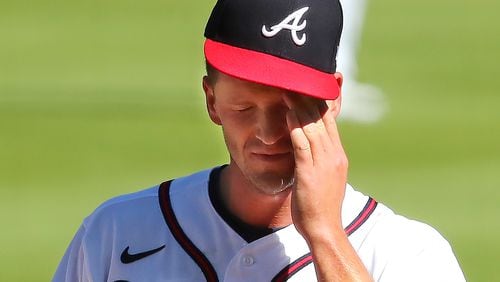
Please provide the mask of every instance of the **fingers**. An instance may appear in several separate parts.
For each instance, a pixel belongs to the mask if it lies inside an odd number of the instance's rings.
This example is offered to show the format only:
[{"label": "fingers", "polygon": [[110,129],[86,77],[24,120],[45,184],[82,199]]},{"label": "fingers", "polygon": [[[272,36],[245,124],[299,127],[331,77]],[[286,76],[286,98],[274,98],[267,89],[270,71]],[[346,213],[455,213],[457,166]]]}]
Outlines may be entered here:
[{"label": "fingers", "polygon": [[290,136],[294,150],[294,155],[297,168],[299,164],[304,164],[307,166],[311,166],[314,164],[311,152],[311,145],[307,137],[303,131],[295,110],[291,110],[287,113],[286,118],[290,133]]},{"label": "fingers", "polygon": [[334,114],[330,107],[332,106],[327,104],[328,103],[332,101],[329,101],[324,103],[327,108],[322,118],[323,122],[324,125],[327,131],[331,141],[335,146],[341,145],[340,138],[337,125]]},{"label": "fingers", "polygon": [[326,153],[331,150],[332,143],[330,139],[328,131],[324,122],[324,115],[328,108],[325,101],[296,95],[289,95],[284,99],[291,111],[287,116],[291,138],[300,160],[304,160],[306,153],[304,149],[307,148],[308,157],[312,158],[313,162],[318,161],[320,162],[329,155]]},{"label": "fingers", "polygon": [[316,231],[318,226],[325,226],[325,223],[341,226],[341,212],[341,208],[346,186],[348,165],[347,158],[342,148],[335,120],[335,108],[326,101],[289,93],[284,99],[289,109],[286,117],[295,156],[295,175],[292,196],[292,218],[295,225],[301,234],[311,234]]}]

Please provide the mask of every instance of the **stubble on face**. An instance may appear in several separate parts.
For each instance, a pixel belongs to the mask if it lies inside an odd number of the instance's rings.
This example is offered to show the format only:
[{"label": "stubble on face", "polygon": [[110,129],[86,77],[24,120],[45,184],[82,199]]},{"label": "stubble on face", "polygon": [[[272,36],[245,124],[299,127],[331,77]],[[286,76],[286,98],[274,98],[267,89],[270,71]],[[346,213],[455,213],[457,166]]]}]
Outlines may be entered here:
[{"label": "stubble on face", "polygon": [[294,183],[295,179],[293,175],[280,175],[274,172],[270,171],[271,172],[256,172],[254,173],[250,172],[245,175],[250,182],[256,187],[258,191],[266,195],[275,195],[279,194],[292,187]]},{"label": "stubble on face", "polygon": [[[260,193],[271,196],[279,194],[286,191],[292,187],[295,181],[294,174],[295,165],[292,152],[287,158],[289,160],[284,160],[276,164],[276,165],[261,163],[255,160],[251,155],[251,149],[247,148],[240,150],[233,148],[233,144],[224,133],[224,137],[230,154],[231,163],[251,185]],[[245,144],[251,148],[252,144]]]}]

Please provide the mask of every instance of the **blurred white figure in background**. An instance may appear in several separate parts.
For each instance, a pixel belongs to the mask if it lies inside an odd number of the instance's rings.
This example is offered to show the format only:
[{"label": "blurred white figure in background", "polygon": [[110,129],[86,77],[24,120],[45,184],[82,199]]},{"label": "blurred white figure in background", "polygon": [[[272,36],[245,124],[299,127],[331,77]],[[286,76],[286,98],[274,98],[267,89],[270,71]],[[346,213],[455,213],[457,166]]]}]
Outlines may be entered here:
[{"label": "blurred white figure in background", "polygon": [[343,30],[337,57],[337,71],[341,72],[344,76],[344,83],[342,89],[342,110],[340,114],[341,120],[364,123],[373,123],[379,121],[387,110],[387,106],[382,91],[373,85],[360,83],[357,80],[358,69],[357,62],[357,56],[358,46],[361,38],[367,0],[339,0],[342,4],[344,17],[344,23]]}]

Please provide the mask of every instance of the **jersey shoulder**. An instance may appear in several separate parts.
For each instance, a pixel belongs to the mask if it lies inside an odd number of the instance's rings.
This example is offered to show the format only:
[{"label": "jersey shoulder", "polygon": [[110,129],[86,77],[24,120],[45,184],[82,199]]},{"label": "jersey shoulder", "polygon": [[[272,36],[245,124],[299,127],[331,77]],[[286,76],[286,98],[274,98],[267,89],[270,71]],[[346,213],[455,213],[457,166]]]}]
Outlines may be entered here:
[{"label": "jersey shoulder", "polygon": [[[128,221],[136,217],[140,221],[142,216],[151,216],[152,213],[160,213],[159,202],[159,188],[160,184],[148,188],[128,194],[120,195],[112,198],[104,202],[95,209],[84,221],[84,227],[86,228],[90,225],[94,224],[98,221],[107,220],[114,220],[122,218]],[[204,170],[185,176],[177,178],[173,180],[178,188],[171,192],[175,193],[190,193],[193,187],[200,187],[200,183],[206,182],[210,170]]]},{"label": "jersey shoulder", "polygon": [[137,192],[122,195],[114,197],[104,202],[100,205],[87,217],[83,220],[83,226],[87,229],[98,222],[104,220],[108,220],[112,218],[121,217],[129,218],[131,215],[145,212],[155,206],[154,203],[158,201],[158,190],[159,184],[154,186]]},{"label": "jersey shoulder", "polygon": [[[418,253],[430,246],[436,247],[439,246],[449,248],[449,244],[445,238],[433,227],[423,222],[411,219],[396,213],[390,212],[380,213],[375,217],[370,229],[366,235],[366,240],[365,245],[373,241],[379,247],[387,248],[406,253]],[[388,210],[384,205],[379,204],[378,208]]]},{"label": "jersey shoulder", "polygon": [[[166,273],[159,271],[155,271],[155,266],[161,264],[166,269],[174,269],[178,267],[185,270],[188,275],[194,276],[199,275],[197,268],[193,265],[191,259],[176,242],[167,225],[161,206],[160,199],[161,185],[154,186],[134,193],[118,196],[106,201],[99,206],[86,218],[70,245],[54,277],[54,281],[114,281],[122,277],[141,277],[147,274],[152,277],[150,281],[165,281],[163,275],[169,276],[179,274],[175,271]],[[181,190],[195,187],[194,183],[204,183],[199,180],[207,176],[205,171],[188,176],[179,178],[172,182],[176,188],[176,193],[183,194]],[[129,254],[136,254],[146,252],[153,249],[164,250],[137,263],[131,264],[123,259]],[[196,281],[200,279],[188,279],[186,281]],[[150,262],[146,268],[144,262]]]},{"label": "jersey shoulder", "polygon": [[[379,245],[387,242],[391,245],[405,244],[412,242],[411,246],[415,247],[424,245],[435,242],[447,242],[439,232],[431,226],[425,223],[405,217],[396,213],[384,204],[377,201],[375,209],[373,208],[366,221],[353,235],[359,245],[365,244],[373,242]],[[349,204],[357,200],[357,206],[359,206],[367,199],[372,199],[355,190],[351,187],[348,187],[350,196]]]},{"label": "jersey shoulder", "polygon": [[399,215],[383,204],[377,202],[377,207],[365,224],[353,237],[354,247],[376,281],[465,281],[461,269],[449,243],[437,230],[428,224]]}]

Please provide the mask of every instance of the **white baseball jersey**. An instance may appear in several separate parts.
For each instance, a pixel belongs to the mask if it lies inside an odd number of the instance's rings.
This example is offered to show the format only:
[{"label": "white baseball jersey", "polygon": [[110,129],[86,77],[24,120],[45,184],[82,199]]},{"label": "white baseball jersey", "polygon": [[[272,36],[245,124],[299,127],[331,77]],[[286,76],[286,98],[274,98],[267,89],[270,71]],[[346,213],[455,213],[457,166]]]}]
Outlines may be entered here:
[{"label": "white baseball jersey", "polygon": [[[211,281],[317,281],[310,251],[305,241],[292,225],[251,238],[225,213],[216,196],[220,168],[215,168],[161,184],[146,190],[112,199],[101,205],[85,220],[71,243],[56,272],[53,281]],[[371,198],[361,194],[348,185],[342,208],[342,221],[351,243],[375,281],[465,281],[461,270],[447,241],[430,226],[396,215],[389,209]]]}]

